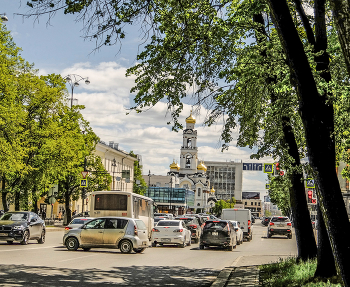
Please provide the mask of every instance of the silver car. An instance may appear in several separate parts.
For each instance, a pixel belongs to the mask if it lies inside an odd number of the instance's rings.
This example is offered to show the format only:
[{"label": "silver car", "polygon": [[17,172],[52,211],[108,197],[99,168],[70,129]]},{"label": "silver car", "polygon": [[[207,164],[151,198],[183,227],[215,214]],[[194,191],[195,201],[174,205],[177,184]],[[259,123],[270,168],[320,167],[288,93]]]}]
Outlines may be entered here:
[{"label": "silver car", "polygon": [[290,220],[288,217],[280,216],[273,216],[270,221],[268,227],[267,234],[267,238],[269,238],[274,235],[286,235],[290,240],[292,237],[292,225]]},{"label": "silver car", "polygon": [[75,217],[65,228],[65,233],[69,233],[67,232],[72,229],[81,227],[83,225],[93,219],[95,218],[93,217]]},{"label": "silver car", "polygon": [[146,226],[142,220],[123,217],[99,217],[90,221],[78,228],[71,229],[63,236],[63,243],[69,251],[74,251],[81,247],[84,251],[88,251],[92,248],[114,248],[119,249],[123,253],[129,253],[133,250],[137,253],[141,253],[149,246],[148,233]]}]

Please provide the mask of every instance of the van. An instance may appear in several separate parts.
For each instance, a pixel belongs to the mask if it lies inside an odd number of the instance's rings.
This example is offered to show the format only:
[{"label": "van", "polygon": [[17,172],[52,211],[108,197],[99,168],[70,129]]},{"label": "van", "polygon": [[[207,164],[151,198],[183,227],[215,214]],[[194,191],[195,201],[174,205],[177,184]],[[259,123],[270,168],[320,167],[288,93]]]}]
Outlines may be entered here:
[{"label": "van", "polygon": [[251,226],[252,222],[251,217],[251,211],[248,209],[238,209],[232,208],[234,209],[224,209],[222,210],[221,219],[224,220],[233,220],[238,222],[243,232],[243,237],[248,241],[252,240],[252,230]]}]

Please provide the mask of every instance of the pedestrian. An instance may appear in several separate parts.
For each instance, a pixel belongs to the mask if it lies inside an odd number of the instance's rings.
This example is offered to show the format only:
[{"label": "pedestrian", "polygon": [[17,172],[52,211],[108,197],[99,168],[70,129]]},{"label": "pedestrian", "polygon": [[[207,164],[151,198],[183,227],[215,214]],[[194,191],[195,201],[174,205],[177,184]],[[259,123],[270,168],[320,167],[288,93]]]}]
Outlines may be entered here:
[{"label": "pedestrian", "polygon": [[75,216],[77,211],[78,210],[74,210],[72,214],[72,216]]},{"label": "pedestrian", "polygon": [[42,212],[42,219],[45,220],[46,218],[46,212],[44,209]]},{"label": "pedestrian", "polygon": [[62,219],[62,213],[63,212],[59,211],[58,216],[59,221],[63,220]]}]

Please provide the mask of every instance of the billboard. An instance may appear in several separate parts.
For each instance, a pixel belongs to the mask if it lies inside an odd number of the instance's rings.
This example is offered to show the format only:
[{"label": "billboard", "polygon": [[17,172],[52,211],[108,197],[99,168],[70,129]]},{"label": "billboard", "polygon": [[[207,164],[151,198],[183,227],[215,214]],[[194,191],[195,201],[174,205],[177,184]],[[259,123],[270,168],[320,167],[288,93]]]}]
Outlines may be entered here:
[{"label": "billboard", "polygon": [[260,192],[242,192],[242,199],[260,199]]}]

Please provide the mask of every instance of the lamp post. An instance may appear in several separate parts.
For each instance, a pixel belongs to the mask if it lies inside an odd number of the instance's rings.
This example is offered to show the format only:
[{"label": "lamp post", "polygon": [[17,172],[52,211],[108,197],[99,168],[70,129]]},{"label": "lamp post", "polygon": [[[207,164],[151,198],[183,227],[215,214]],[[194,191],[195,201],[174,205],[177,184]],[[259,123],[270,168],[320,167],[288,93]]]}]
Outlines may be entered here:
[{"label": "lamp post", "polygon": [[113,175],[113,190],[115,190],[115,177],[114,176],[116,164],[116,160],[115,157],[112,161],[111,167],[112,165],[113,167],[113,173],[112,171]]},{"label": "lamp post", "polygon": [[75,74],[70,74],[64,77],[64,78],[66,82],[70,85],[71,89],[71,109],[73,105],[73,100],[74,88],[78,86],[80,81],[85,80],[85,84],[88,85],[90,84],[88,77],[84,78],[82,76]]},{"label": "lamp post", "polygon": [[1,14],[0,13],[0,18],[3,22],[7,22],[8,20],[8,18],[5,13]]}]

